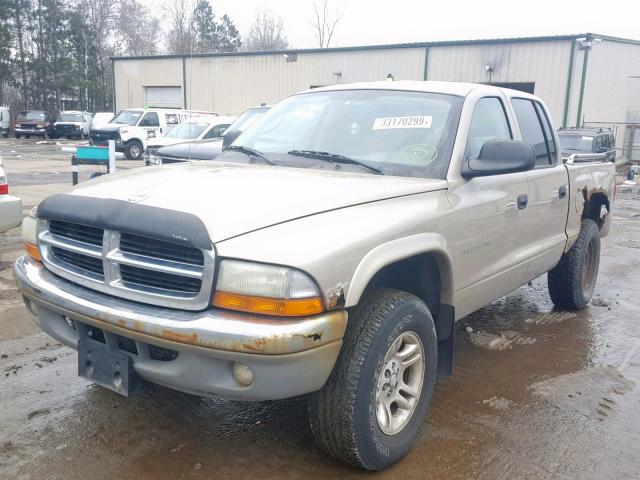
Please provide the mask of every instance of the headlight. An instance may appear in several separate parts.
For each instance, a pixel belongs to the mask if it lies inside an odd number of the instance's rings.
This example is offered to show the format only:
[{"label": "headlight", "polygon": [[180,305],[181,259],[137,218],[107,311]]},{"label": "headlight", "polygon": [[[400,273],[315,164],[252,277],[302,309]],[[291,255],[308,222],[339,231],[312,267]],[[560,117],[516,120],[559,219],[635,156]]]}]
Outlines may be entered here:
[{"label": "headlight", "polygon": [[22,224],[22,236],[26,253],[33,258],[39,261],[41,261],[40,253],[37,244],[37,219],[36,217],[37,207],[34,207],[31,211],[29,215],[24,218]]},{"label": "headlight", "polygon": [[21,128],[21,124],[15,124],[15,128]]},{"label": "headlight", "polygon": [[162,158],[152,154],[148,156],[150,166],[151,165],[162,165]]},{"label": "headlight", "polygon": [[43,124],[39,124],[38,123],[37,128],[43,128],[46,126]]},{"label": "headlight", "polygon": [[233,260],[223,260],[220,265],[216,290],[213,302],[216,307],[253,313],[281,316],[300,316],[317,314],[324,310],[319,290],[315,283],[309,276],[302,272],[291,268]]}]

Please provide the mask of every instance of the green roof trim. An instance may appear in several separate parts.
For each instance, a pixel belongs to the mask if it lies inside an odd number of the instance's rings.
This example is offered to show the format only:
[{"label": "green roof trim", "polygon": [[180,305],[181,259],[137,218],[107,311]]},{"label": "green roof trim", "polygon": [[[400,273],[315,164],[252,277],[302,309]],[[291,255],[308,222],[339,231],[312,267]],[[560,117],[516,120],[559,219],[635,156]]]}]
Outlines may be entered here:
[{"label": "green roof trim", "polygon": [[473,45],[486,45],[508,43],[519,43],[575,40],[589,36],[615,42],[640,45],[640,40],[635,40],[589,33],[581,34],[528,37],[496,38],[488,39],[460,40],[389,44],[345,47],[299,49],[251,52],[227,52],[159,55],[141,56],[117,56],[109,57],[114,61],[164,59],[201,58],[214,57],[232,57],[257,56],[285,54],[325,53],[392,49],[403,49]]}]

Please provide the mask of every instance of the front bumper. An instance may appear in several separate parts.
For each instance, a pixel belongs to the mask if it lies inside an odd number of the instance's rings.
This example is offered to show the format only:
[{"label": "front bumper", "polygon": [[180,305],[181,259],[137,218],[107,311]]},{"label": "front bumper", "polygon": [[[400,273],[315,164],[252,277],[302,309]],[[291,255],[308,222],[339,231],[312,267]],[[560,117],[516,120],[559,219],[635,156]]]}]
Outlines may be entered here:
[{"label": "front bumper", "polygon": [[47,130],[46,128],[26,127],[22,127],[20,128],[16,128],[15,127],[14,132],[20,134],[28,134],[43,135]]},{"label": "front bumper", "polygon": [[22,203],[21,199],[10,195],[0,195],[0,233],[1,233],[16,227],[21,223],[23,215],[22,210]]},{"label": "front bumper", "polygon": [[[23,255],[14,265],[14,274],[28,309],[40,327],[63,344],[77,349],[78,331],[68,325],[66,317],[80,324],[97,328],[104,332],[107,345],[118,348],[120,337],[135,341],[137,354],[131,353],[135,370],[145,380],[192,394],[244,400],[267,400],[285,398],[312,392],[321,388],[330,374],[339,353],[347,321],[347,311],[335,311],[296,320],[252,316],[217,310],[189,312],[150,306],[119,299],[84,288],[53,275],[38,262]],[[254,374],[253,384],[242,386],[233,376],[234,363],[245,364]],[[177,356],[169,361],[154,360],[147,355],[149,345],[177,352]]]}]

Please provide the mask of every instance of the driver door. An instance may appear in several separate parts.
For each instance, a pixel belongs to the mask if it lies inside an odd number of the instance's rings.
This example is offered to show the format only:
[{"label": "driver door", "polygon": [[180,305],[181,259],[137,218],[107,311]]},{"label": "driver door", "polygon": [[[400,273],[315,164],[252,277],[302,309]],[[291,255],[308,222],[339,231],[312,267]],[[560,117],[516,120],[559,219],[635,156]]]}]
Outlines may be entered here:
[{"label": "driver door", "polygon": [[[529,194],[527,172],[505,174],[471,178],[450,191],[450,200],[454,209],[454,222],[452,241],[455,258],[453,264],[456,287],[456,317],[460,318],[519,287],[524,281],[527,269],[527,258],[526,245],[523,241],[523,233],[527,219],[526,200]],[[485,141],[512,139],[513,135],[503,97],[492,96],[479,99],[475,106],[470,125],[465,158],[477,158]]]},{"label": "driver door", "polygon": [[144,129],[147,133],[147,138],[153,138],[161,136],[162,131],[160,127],[160,123],[158,113],[154,112],[147,112],[140,121],[138,125]]}]

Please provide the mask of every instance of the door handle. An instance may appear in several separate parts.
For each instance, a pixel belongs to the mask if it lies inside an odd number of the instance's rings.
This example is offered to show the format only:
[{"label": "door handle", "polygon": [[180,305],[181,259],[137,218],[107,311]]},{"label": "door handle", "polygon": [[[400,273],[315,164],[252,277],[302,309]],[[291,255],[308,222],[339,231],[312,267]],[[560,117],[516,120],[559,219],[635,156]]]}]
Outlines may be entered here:
[{"label": "door handle", "polygon": [[518,209],[522,210],[526,208],[528,204],[528,195],[526,194],[522,194],[517,197],[517,203]]},{"label": "door handle", "polygon": [[559,197],[560,199],[564,199],[566,197],[567,193],[567,186],[565,185],[563,185],[559,187]]}]

